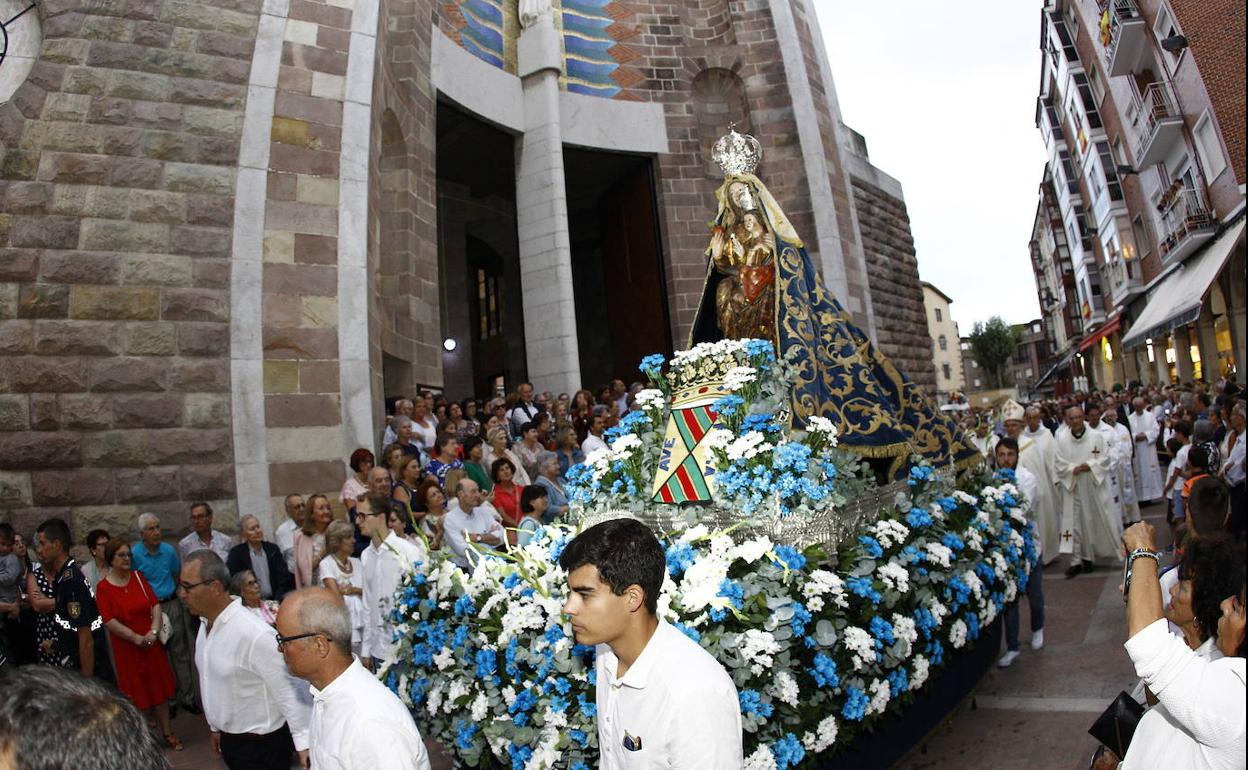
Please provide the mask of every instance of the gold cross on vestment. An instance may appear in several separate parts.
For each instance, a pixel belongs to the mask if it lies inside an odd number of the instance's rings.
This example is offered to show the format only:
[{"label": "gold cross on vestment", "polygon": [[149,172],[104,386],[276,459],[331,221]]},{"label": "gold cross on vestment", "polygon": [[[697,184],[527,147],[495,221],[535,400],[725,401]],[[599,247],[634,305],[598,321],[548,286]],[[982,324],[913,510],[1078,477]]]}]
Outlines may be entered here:
[{"label": "gold cross on vestment", "polygon": [[1066,530],[1061,536],[1061,539],[1065,541],[1069,541],[1073,539],[1073,534],[1070,530]]}]

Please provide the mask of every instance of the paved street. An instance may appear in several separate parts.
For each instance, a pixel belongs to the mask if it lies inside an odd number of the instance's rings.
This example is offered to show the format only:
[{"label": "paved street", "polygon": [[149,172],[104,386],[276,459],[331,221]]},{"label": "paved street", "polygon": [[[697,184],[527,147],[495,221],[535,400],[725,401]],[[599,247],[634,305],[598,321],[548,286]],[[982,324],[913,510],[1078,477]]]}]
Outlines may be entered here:
[{"label": "paved street", "polygon": [[[1031,651],[1028,611],[1025,601],[1020,625],[1022,654],[1009,669],[992,668],[973,695],[942,727],[898,765],[899,770],[947,770],[966,768],[1084,770],[1097,744],[1086,731],[1119,691],[1133,689],[1137,678],[1121,644],[1126,640],[1124,606],[1118,589],[1122,572],[1107,568],[1068,581],[1063,575],[1067,559],[1060,557],[1045,570],[1046,624],[1044,650]],[[1159,544],[1170,542],[1164,519],[1164,505],[1146,507],[1144,517],[1157,528]]]}]

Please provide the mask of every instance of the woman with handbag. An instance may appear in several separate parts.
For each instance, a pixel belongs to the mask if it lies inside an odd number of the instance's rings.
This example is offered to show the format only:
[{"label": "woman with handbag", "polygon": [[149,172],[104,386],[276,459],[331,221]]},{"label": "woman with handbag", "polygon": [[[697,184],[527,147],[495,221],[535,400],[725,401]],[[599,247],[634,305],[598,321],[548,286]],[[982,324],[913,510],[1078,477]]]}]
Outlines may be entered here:
[{"label": "woman with handbag", "polygon": [[168,638],[168,618],[163,615],[158,600],[140,572],[131,569],[131,546],[125,539],[112,538],[105,547],[105,563],[110,567],[97,586],[96,599],[100,616],[111,636],[118,688],[142,711],[153,710],[167,746],[176,751],[183,751],[183,744],[172,730],[168,703],[174,696],[177,686],[163,646],[163,640]]},{"label": "woman with handbag", "polygon": [[1245,627],[1245,566],[1242,552],[1224,568],[1233,574],[1223,577],[1235,592],[1221,598],[1216,628],[1216,646],[1224,657],[1210,661],[1190,648],[1185,640],[1171,633],[1163,612],[1157,566],[1160,555],[1156,547],[1153,527],[1143,521],[1127,529],[1122,538],[1127,554],[1124,588],[1127,601],[1128,640],[1124,647],[1159,704],[1140,719],[1120,767],[1124,770],[1245,767],[1246,704]]}]

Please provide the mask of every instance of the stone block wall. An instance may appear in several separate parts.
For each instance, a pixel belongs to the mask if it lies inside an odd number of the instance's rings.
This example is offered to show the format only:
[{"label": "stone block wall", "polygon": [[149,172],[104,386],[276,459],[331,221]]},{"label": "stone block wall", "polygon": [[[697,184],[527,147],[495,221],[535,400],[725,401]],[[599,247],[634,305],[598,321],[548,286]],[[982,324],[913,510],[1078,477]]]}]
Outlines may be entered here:
[{"label": "stone block wall", "polygon": [[43,517],[63,515],[79,536],[94,526],[133,536],[135,515],[144,509],[158,512],[173,531],[185,529],[190,501],[208,499],[218,511],[217,526],[232,531],[237,516],[230,409],[230,264],[236,173],[247,84],[261,0],[111,0],[86,4],[69,0],[46,0],[37,6],[44,33],[43,49],[28,79],[0,111],[0,516],[28,534]]}]

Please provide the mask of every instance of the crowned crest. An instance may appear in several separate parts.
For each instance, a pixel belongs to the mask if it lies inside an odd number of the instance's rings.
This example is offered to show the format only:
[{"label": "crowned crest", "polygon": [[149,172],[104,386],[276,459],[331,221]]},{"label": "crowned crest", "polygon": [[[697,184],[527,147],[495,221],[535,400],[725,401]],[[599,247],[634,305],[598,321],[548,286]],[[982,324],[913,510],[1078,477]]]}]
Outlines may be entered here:
[{"label": "crowned crest", "polygon": [[726,175],[747,174],[754,174],[761,160],[762,152],[760,143],[751,135],[737,133],[731,125],[729,133],[717,140],[713,148],[712,157]]}]

